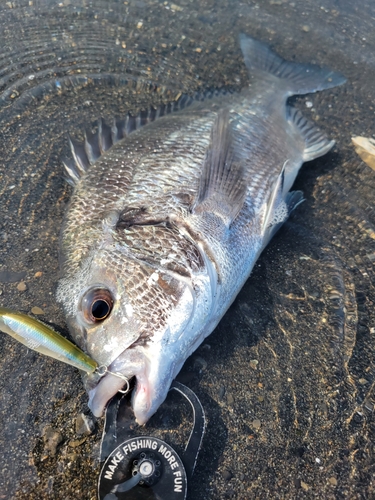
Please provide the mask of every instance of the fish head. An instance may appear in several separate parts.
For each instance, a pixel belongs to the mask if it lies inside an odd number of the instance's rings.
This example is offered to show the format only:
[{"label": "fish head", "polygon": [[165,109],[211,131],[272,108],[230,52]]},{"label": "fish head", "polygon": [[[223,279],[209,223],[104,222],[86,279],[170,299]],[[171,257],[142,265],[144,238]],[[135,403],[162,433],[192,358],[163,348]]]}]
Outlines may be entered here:
[{"label": "fish head", "polygon": [[57,297],[65,312],[68,325],[74,339],[98,364],[107,370],[105,376],[99,378],[97,373],[86,375],[85,382],[89,395],[89,405],[95,416],[101,416],[107,403],[124,385],[124,378],[129,380],[134,376],[136,381],[132,396],[132,406],[138,423],[143,424],[152,416],[166,397],[172,381],[179,371],[184,361],[196,347],[192,347],[196,342],[202,323],[202,317],[196,317],[196,291],[201,288],[205,290],[206,283],[192,283],[191,279],[157,267],[154,262],[138,259],[128,253],[125,247],[113,243],[91,251],[74,272],[67,272],[59,284]]}]

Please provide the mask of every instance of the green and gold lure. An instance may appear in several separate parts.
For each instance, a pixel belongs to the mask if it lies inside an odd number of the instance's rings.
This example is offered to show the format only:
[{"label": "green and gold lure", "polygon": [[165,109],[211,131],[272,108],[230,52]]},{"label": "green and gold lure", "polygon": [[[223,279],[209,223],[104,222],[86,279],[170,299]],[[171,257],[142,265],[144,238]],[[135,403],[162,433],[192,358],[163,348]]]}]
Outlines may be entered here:
[{"label": "green and gold lure", "polygon": [[[37,352],[66,363],[88,373],[96,373],[101,377],[110,371],[104,366],[99,366],[97,362],[81,350],[74,344],[45,324],[40,321],[25,314],[0,307],[0,330],[8,334],[29,348]],[[110,372],[111,373],[123,379],[127,389],[121,392],[127,392],[129,388],[128,378],[120,374]]]}]

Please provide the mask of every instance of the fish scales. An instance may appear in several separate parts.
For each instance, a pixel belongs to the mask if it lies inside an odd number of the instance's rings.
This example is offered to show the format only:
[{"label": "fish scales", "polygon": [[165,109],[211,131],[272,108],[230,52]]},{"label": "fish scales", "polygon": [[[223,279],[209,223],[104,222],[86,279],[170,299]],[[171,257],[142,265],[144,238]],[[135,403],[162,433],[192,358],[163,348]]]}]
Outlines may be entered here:
[{"label": "fish scales", "polygon": [[[346,81],[341,75],[310,65],[300,65],[284,61],[263,44],[243,35],[239,38],[250,77],[250,84],[239,93],[194,100],[184,109],[169,107],[170,113],[157,119],[158,112],[147,113],[154,120],[131,131],[122,139],[110,140],[104,123],[97,135],[88,137],[84,145],[71,144],[76,166],[67,166],[67,173],[75,187],[62,230],[61,249],[63,275],[58,288],[58,300],[62,303],[73,337],[97,362],[128,378],[135,377],[136,386],[132,396],[133,409],[138,422],[145,423],[164,400],[170,385],[186,359],[213,330],[248,277],[261,251],[293,210],[302,201],[302,193],[290,191],[301,164],[326,153],[333,145],[315,125],[286,104],[287,96],[331,88]],[[107,402],[121,387],[122,381],[109,373],[100,382],[91,374],[86,380],[92,410],[97,416],[102,413]]]}]

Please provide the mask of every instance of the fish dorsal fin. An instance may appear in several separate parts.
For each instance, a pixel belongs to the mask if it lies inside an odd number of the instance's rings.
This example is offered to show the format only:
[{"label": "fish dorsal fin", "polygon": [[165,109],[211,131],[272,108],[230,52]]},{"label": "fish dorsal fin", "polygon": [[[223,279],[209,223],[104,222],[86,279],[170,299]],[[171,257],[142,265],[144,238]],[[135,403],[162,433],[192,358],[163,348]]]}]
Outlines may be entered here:
[{"label": "fish dorsal fin", "polygon": [[110,127],[102,118],[97,121],[96,131],[93,133],[89,130],[84,133],[85,138],[82,143],[70,137],[68,137],[73,159],[66,159],[63,161],[67,182],[74,186],[88,169],[101,155],[115,144],[134,131],[145,125],[162,117],[186,108],[195,102],[207,100],[233,93],[232,89],[220,89],[201,91],[197,91],[193,95],[183,94],[176,100],[167,104],[162,104],[157,108],[151,107],[141,111],[135,115],[128,113],[124,119],[114,119]]},{"label": "fish dorsal fin", "polygon": [[288,107],[289,119],[305,141],[305,148],[303,154],[303,161],[309,161],[324,155],[334,146],[335,142],[334,140],[329,140],[323,132],[311,121],[304,117],[302,113],[297,109],[292,107]]},{"label": "fish dorsal fin", "polygon": [[234,220],[241,209],[243,205],[246,194],[246,184],[244,178],[244,170],[241,164],[235,157],[233,147],[232,134],[228,110],[221,110],[218,115],[212,128],[210,144],[204,162],[197,198],[192,210],[195,213],[212,212],[221,217],[227,226]]}]

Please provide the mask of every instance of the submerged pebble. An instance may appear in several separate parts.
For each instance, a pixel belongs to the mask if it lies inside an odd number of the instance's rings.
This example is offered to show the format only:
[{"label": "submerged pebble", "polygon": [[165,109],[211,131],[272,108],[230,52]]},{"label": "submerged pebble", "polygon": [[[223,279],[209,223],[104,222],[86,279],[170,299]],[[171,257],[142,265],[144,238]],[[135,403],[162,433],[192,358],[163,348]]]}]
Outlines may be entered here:
[{"label": "submerged pebble", "polygon": [[44,454],[55,457],[58,445],[62,442],[63,438],[61,433],[56,429],[51,426],[46,426],[43,430],[44,450]]},{"label": "submerged pebble", "polygon": [[21,292],[23,292],[27,290],[27,286],[25,282],[21,281],[17,286],[17,290]]},{"label": "submerged pebble", "polygon": [[251,368],[253,369],[257,369],[258,363],[259,363],[258,360],[254,359],[255,360],[251,360],[250,363],[249,362]]},{"label": "submerged pebble", "polygon": [[95,428],[95,425],[92,419],[86,415],[82,413],[80,413],[77,417],[75,423],[75,430],[77,435],[80,436],[82,435],[86,436],[91,435]]},{"label": "submerged pebble", "polygon": [[194,361],[194,368],[200,371],[202,371],[206,370],[207,366],[207,361],[203,358],[199,356],[197,356]]},{"label": "submerged pebble", "polygon": [[87,439],[87,437],[84,437],[84,438],[77,440],[72,440],[68,443],[69,447],[73,447],[74,448],[78,447],[84,443]]},{"label": "submerged pebble", "polygon": [[34,306],[33,308],[32,306],[31,312],[32,314],[37,315],[43,315],[44,313],[44,311],[40,308],[36,306]]},{"label": "submerged pebble", "polygon": [[232,479],[233,475],[231,471],[225,469],[224,471],[223,469],[222,475],[224,480],[229,481]]},{"label": "submerged pebble", "polygon": [[259,430],[261,426],[261,421],[259,419],[255,419],[252,423],[252,427],[256,430]]}]

